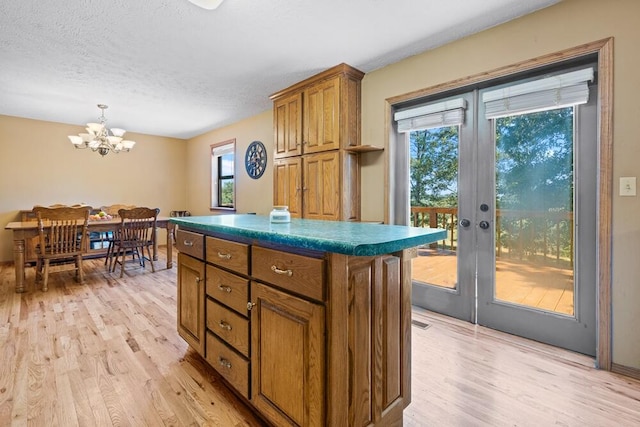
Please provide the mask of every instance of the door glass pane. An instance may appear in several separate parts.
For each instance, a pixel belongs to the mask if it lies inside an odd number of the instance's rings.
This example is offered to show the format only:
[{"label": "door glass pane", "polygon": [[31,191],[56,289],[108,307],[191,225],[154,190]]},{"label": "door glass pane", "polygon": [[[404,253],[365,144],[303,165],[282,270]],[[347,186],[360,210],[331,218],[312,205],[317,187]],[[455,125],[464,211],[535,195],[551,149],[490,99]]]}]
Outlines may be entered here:
[{"label": "door glass pane", "polygon": [[574,246],[573,181],[574,175],[573,124],[574,110],[570,107],[496,119],[496,219],[495,236],[496,252],[495,299],[533,308],[570,315],[574,315]]},{"label": "door glass pane", "polygon": [[453,126],[410,132],[410,182],[411,226],[440,228],[448,230],[447,239],[430,245],[418,247],[418,257],[413,259],[412,270],[412,280],[422,283],[454,289],[457,287],[457,219],[458,193],[458,152],[459,126]]}]

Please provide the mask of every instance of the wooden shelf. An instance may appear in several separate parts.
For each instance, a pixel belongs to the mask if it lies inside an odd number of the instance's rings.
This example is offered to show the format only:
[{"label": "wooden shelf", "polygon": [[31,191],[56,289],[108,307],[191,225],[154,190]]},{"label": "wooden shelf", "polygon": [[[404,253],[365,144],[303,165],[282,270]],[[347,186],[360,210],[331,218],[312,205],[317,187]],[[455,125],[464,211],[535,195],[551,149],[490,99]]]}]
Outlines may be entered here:
[{"label": "wooden shelf", "polygon": [[356,146],[345,148],[345,151],[347,151],[359,153],[370,152],[379,151],[383,151],[384,149],[385,148],[369,145],[359,145],[361,146]]}]

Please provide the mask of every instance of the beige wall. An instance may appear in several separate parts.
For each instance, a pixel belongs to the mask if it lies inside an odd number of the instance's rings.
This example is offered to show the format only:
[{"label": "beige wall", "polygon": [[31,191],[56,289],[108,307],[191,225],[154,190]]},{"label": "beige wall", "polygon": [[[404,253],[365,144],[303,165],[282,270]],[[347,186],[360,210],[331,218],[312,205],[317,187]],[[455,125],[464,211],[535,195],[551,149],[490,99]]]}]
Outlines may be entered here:
[{"label": "beige wall", "polygon": [[[617,194],[619,176],[640,176],[640,145],[637,141],[640,130],[640,105],[635,99],[640,93],[637,72],[640,67],[640,56],[637,52],[640,41],[637,19],[640,14],[640,3],[636,0],[565,0],[559,4],[431,51],[416,56],[367,74],[363,80],[362,95],[362,143],[383,146],[385,142],[385,103],[386,99],[515,63],[614,36],[614,193]],[[613,362],[640,369],[640,339],[636,325],[640,324],[640,222],[635,218],[640,209],[640,198],[613,196]],[[212,132],[189,142],[189,209],[202,214],[207,213],[208,189],[205,183],[208,175],[207,150],[208,144],[234,137],[239,138],[238,153],[242,153],[250,139],[262,139],[269,151],[272,146],[271,113],[267,112],[258,116]],[[382,220],[384,216],[384,155],[373,153],[362,155],[362,220]],[[250,182],[244,173],[239,173],[241,192],[238,196],[238,211],[268,212],[272,200],[271,175],[266,174],[260,182]]]},{"label": "beige wall", "polygon": [[[102,156],[89,150],[75,150],[66,136],[79,133],[83,129],[79,126],[18,118],[0,115],[0,222],[3,226],[0,230],[0,262],[13,260],[11,231],[4,230],[4,224],[18,219],[18,210],[30,209],[36,204],[46,205],[56,203],[72,204],[82,202],[96,207],[120,203],[142,206],[159,207],[162,215],[168,216],[171,210],[182,209],[187,203],[186,195],[185,160],[187,144],[184,140],[129,133],[128,138],[138,142],[131,152]],[[163,242],[166,235],[161,232],[159,241]]]},{"label": "beige wall", "polygon": [[235,166],[236,188],[236,213],[243,213],[254,212],[260,214],[268,214],[271,209],[273,197],[273,159],[270,154],[267,159],[267,169],[260,179],[251,179],[246,172],[244,162],[244,155],[249,144],[256,140],[263,142],[269,154],[273,150],[273,119],[272,110],[263,113],[226,127],[215,130],[189,140],[187,156],[187,194],[188,208],[193,215],[210,215],[210,146],[222,142],[236,138],[236,159]]},{"label": "beige wall", "polygon": [[[640,94],[637,71],[640,67],[638,17],[640,13],[640,3],[636,0],[565,0],[559,4],[459,41],[405,60],[366,75],[363,81],[362,100],[363,142],[382,146],[385,142],[385,99],[518,62],[609,37],[614,37],[614,159],[613,172],[614,186],[613,209],[613,362],[640,369],[640,337],[637,326],[640,322],[640,222],[636,219],[640,208],[639,197],[617,197],[619,176],[640,176],[638,135],[640,135],[640,105],[636,99]],[[362,170],[363,219],[380,219],[384,217],[383,195],[379,190],[384,184],[384,158],[380,157]]]}]

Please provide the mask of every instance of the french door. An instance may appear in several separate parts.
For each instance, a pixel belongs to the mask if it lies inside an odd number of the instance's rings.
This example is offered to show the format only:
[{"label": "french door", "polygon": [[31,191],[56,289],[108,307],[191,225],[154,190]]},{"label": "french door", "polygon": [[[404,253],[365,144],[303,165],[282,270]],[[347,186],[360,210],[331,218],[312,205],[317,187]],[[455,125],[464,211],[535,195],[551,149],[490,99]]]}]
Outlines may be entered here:
[{"label": "french door", "polygon": [[588,101],[566,106],[524,109],[515,113],[495,114],[492,104],[483,101],[504,88],[506,92],[522,83],[513,83],[476,90],[454,97],[465,101],[464,118],[454,125],[447,123],[407,132],[412,225],[445,228],[450,232],[447,240],[421,248],[413,262],[413,303],[425,308],[496,329],[586,354],[596,355],[596,236],[597,116],[595,83],[581,88],[589,92]]}]

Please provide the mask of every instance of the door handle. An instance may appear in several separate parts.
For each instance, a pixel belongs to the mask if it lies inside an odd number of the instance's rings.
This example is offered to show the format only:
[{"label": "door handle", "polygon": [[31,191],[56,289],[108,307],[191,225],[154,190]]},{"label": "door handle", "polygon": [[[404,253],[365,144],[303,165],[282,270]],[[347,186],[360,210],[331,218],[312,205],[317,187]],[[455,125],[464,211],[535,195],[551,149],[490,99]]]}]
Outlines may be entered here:
[{"label": "door handle", "polygon": [[469,219],[463,218],[464,219],[460,220],[460,225],[463,227],[468,228],[471,223]]},{"label": "door handle", "polygon": [[480,228],[485,230],[489,228],[490,226],[489,222],[485,221],[480,221],[479,226]]}]

